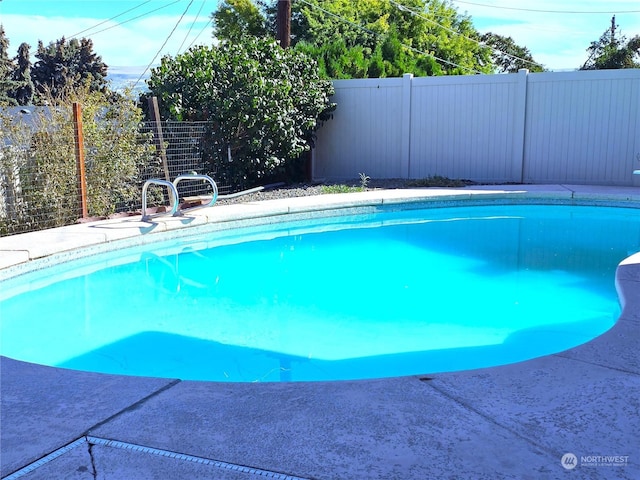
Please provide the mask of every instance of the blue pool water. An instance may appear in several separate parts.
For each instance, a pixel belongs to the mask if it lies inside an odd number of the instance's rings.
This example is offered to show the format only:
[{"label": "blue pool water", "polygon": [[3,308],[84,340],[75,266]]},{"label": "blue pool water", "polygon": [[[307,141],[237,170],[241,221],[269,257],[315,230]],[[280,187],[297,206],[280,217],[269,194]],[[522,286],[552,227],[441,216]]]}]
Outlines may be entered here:
[{"label": "blue pool water", "polygon": [[4,281],[0,295],[0,354],[17,359],[66,368],[121,374],[218,381],[294,381],[369,378],[460,370],[510,363],[562,351],[585,342],[611,328],[620,312],[613,280],[619,261],[640,250],[640,210],[623,208],[571,206],[494,205],[385,212],[215,232],[97,255]]}]

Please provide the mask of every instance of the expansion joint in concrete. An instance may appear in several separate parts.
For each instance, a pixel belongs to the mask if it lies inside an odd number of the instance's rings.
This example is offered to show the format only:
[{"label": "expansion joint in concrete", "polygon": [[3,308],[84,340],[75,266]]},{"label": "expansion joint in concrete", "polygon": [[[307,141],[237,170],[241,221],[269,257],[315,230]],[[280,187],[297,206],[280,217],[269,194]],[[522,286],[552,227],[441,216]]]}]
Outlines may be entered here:
[{"label": "expansion joint in concrete", "polygon": [[625,369],[617,368],[613,366],[602,363],[590,361],[574,357],[568,356],[562,353],[555,354],[555,356],[562,358],[566,360],[584,363],[584,364],[591,365],[627,374],[636,376],[640,376],[637,372]]},{"label": "expansion joint in concrete", "polygon": [[423,382],[422,383],[431,388],[448,399],[458,404],[463,408],[472,412],[498,427],[507,431],[530,444],[536,448],[550,455],[555,458],[560,458],[563,452],[558,452],[549,448],[522,434],[522,433],[499,422],[492,416],[473,406],[465,400],[455,396],[444,390],[438,387],[436,381]]},{"label": "expansion joint in concrete", "polygon": [[128,412],[135,410],[139,408],[145,403],[149,400],[159,395],[169,389],[173,387],[181,382],[181,380],[174,380],[132,404],[126,407],[105,419],[97,423],[84,432],[83,435],[86,436],[90,435],[90,432],[110,422],[121,415]]}]

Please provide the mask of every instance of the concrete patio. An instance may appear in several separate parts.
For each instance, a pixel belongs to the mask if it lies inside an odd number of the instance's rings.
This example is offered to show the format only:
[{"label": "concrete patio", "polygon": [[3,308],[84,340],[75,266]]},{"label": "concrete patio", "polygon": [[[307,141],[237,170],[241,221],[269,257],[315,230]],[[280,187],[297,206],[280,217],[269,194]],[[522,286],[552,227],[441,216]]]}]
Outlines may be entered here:
[{"label": "concrete patio", "polygon": [[[0,476],[9,479],[258,479],[422,479],[427,478],[506,479],[637,479],[640,475],[640,252],[619,265],[616,280],[624,309],[614,328],[592,341],[568,351],[516,364],[462,372],[360,381],[293,383],[216,383],[118,376],[72,371],[36,365],[0,357]],[[84,247],[96,248],[124,239],[141,242],[155,231],[169,231],[200,224],[255,218],[265,214],[311,213],[329,205],[344,208],[434,198],[519,196],[618,202],[640,202],[640,187],[621,188],[559,185],[517,186],[449,190],[437,189],[385,191],[284,200],[210,208],[185,217],[155,219],[153,224],[127,219],[67,227],[0,239],[0,280],[37,262]],[[560,461],[566,453],[575,455],[575,463]]]}]

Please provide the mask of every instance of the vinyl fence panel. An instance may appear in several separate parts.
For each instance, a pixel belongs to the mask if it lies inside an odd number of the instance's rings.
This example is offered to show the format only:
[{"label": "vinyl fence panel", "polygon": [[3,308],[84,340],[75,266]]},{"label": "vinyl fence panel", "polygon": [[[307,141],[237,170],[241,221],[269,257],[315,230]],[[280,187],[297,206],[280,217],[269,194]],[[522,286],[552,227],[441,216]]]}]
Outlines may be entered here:
[{"label": "vinyl fence panel", "polygon": [[627,185],[640,185],[640,175],[631,175],[634,169],[640,169],[640,69],[625,70],[529,73],[524,69],[517,74],[434,77],[413,78],[410,74],[394,79],[342,80],[335,82],[337,107],[333,119],[320,129],[314,156],[314,177],[329,180],[357,179],[359,173],[365,173],[373,178],[421,178],[436,175],[487,182],[561,183]]},{"label": "vinyl fence panel", "polygon": [[593,183],[605,185],[632,185],[631,173],[637,163],[636,155],[640,154],[640,70],[606,70],[533,74],[528,77],[524,181],[534,183]]},{"label": "vinyl fence panel", "polygon": [[315,178],[346,179],[358,178],[360,172],[376,178],[397,178],[407,176],[402,170],[402,129],[403,119],[408,117],[402,106],[403,78],[387,79],[339,80],[334,82],[336,92],[333,99],[338,105],[333,118],[319,129],[314,156],[315,160],[313,174]]},{"label": "vinyl fence panel", "polygon": [[520,75],[477,76],[415,78],[412,85],[410,178],[422,178],[435,175],[492,182],[515,182],[521,180],[522,149],[522,137],[518,133],[522,131],[524,118],[521,104],[517,100],[520,87]]}]

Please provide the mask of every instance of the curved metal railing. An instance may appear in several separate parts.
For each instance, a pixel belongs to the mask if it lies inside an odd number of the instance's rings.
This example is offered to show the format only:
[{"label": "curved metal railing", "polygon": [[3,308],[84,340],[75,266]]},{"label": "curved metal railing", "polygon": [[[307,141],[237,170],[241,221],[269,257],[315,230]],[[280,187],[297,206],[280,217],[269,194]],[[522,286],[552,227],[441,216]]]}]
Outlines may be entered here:
[{"label": "curved metal railing", "polygon": [[216,182],[208,175],[200,174],[183,174],[176,177],[173,182],[176,192],[179,183],[184,180],[198,180],[198,179],[206,181],[210,183],[212,188],[212,197],[210,201],[206,204],[188,208],[184,210],[179,210],[178,214],[197,209],[210,207],[214,205],[217,200],[218,196],[218,190]]},{"label": "curved metal railing", "polygon": [[[146,221],[153,217],[164,215],[178,216],[190,211],[197,209],[206,208],[213,206],[219,198],[230,199],[244,195],[261,191],[266,187],[261,186],[230,194],[222,195],[218,195],[218,188],[216,183],[209,175],[195,174],[184,174],[177,176],[173,182],[160,179],[149,179],[144,183],[142,191],[142,221]],[[200,180],[209,182],[212,188],[212,196],[208,203],[192,207],[182,210],[179,207],[179,196],[177,188],[179,183],[185,180]],[[147,214],[147,193],[149,186],[154,184],[167,187],[171,203],[171,208],[169,212],[165,212],[153,214]]]},{"label": "curved metal railing", "polygon": [[179,199],[177,190],[174,184],[166,180],[156,179],[150,179],[144,182],[142,190],[142,221],[146,221],[153,217],[168,214],[164,212],[151,215],[146,213],[147,207],[147,193],[149,186],[153,185],[153,184],[166,187],[168,189],[171,205],[170,215],[175,215],[178,210],[179,205],[178,203]]}]

